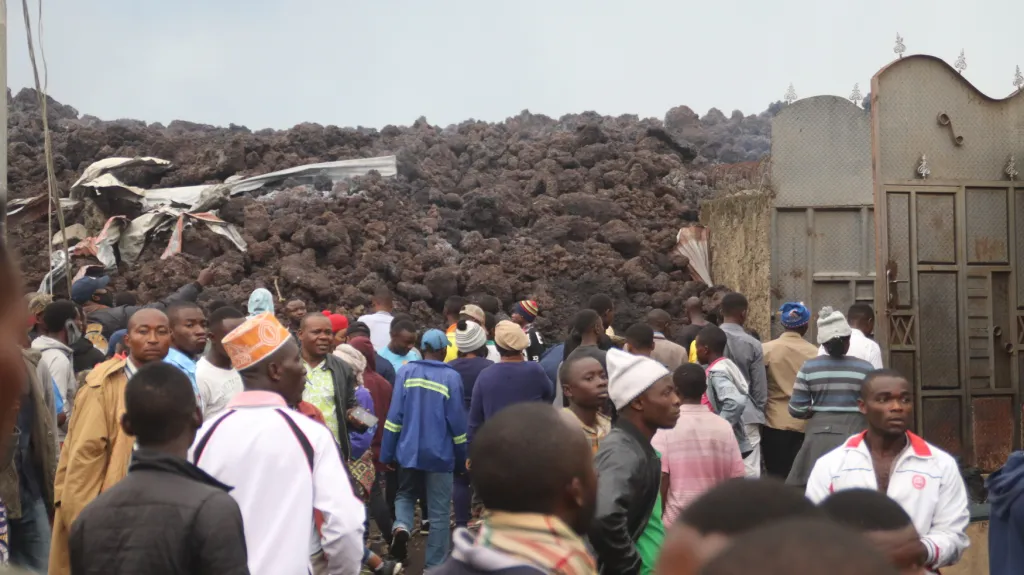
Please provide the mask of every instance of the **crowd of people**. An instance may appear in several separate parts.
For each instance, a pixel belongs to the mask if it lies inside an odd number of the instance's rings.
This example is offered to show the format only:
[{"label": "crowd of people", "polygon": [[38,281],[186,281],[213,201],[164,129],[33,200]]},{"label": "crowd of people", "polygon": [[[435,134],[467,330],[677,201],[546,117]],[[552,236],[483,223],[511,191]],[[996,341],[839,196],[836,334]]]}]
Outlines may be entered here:
[{"label": "crowd of people", "polygon": [[[195,303],[213,275],[208,271],[164,300],[140,307],[129,294],[113,294],[108,276],[87,275],[74,282],[70,300],[32,294],[22,312],[20,356],[0,355],[0,367],[16,364],[27,380],[17,387],[9,461],[0,484],[6,522],[3,556],[29,572],[54,574],[401,574],[414,537],[425,535],[425,569],[438,575],[616,574],[926,574],[957,563],[967,548],[968,498],[954,458],[913,433],[914,386],[900,373],[883,367],[871,306],[858,302],[845,314],[826,306],[815,317],[801,302],[786,303],[778,312],[782,335],[766,343],[745,327],[749,305],[742,293],[728,292],[712,311],[695,298],[686,302],[683,329],[666,310],[651,309],[644,321],[615,332],[615,304],[607,295],[595,295],[565,328],[564,342],[547,342],[534,325],[543,309],[532,299],[505,306],[493,296],[445,301],[443,325],[423,325],[397,310],[388,288],[375,290],[369,313],[353,318],[338,310],[310,311],[302,300],[278,302],[262,287],[245,302]],[[992,480],[996,508],[991,529],[993,574],[1021,573],[1024,461],[1018,453]],[[818,346],[805,339],[814,320]]]}]

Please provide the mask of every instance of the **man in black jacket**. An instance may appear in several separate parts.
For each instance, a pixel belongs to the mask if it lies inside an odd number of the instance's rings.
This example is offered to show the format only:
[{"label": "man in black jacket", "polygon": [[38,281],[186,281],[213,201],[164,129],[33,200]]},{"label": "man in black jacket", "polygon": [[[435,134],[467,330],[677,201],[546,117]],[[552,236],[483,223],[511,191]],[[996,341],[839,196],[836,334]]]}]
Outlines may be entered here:
[{"label": "man in black jacket", "polygon": [[601,573],[609,575],[638,575],[645,565],[652,569],[656,553],[642,553],[637,544],[654,512],[659,493],[661,477],[661,462],[650,441],[658,429],[673,428],[679,416],[681,401],[676,392],[668,368],[649,358],[632,355],[616,349],[610,349],[606,358],[609,381],[609,395],[618,413],[618,419],[609,435],[603,439],[595,458],[595,466],[599,475],[597,513],[589,532],[590,541],[596,553]]},{"label": "man in black jacket", "polygon": [[153,362],[140,368],[127,384],[125,391],[125,412],[121,421],[123,432],[136,437],[138,447],[126,478],[88,504],[72,526],[69,542],[71,572],[77,575],[168,575],[205,574],[248,575],[247,553],[241,512],[226,486],[186,460],[188,450],[202,421],[188,377],[173,366],[163,362]]},{"label": "man in black jacket", "polygon": [[103,337],[109,341],[115,331],[126,328],[130,317],[142,307],[154,307],[163,311],[172,303],[180,301],[195,302],[202,290],[214,280],[213,267],[211,266],[200,272],[196,281],[185,285],[177,291],[163,300],[146,306],[128,305],[115,306],[114,293],[108,290],[109,276],[96,277],[85,276],[76,281],[72,287],[72,300],[82,306],[87,315],[87,323],[97,323],[101,325]]},{"label": "man in black jacket", "polygon": [[350,428],[362,431],[366,428],[350,418],[349,413],[359,405],[355,397],[356,381],[355,374],[344,361],[330,353],[333,334],[330,319],[321,314],[308,314],[301,321],[298,335],[301,345],[301,354],[303,366],[306,371],[306,384],[303,394],[303,400],[314,405],[323,413],[326,424],[340,446],[346,462],[351,454],[348,433]]}]

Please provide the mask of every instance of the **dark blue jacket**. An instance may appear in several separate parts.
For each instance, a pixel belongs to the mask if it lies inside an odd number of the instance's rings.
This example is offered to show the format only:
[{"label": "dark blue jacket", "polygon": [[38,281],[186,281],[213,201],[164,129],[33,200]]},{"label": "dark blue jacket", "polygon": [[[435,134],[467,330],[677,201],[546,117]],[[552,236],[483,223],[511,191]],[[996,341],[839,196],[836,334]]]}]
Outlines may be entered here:
[{"label": "dark blue jacket", "polygon": [[539,362],[552,382],[557,382],[557,378],[558,370],[563,358],[565,343],[559,343],[546,351],[541,357]]},{"label": "dark blue jacket", "polygon": [[554,383],[549,379],[541,365],[535,361],[499,363],[486,368],[478,376],[474,386],[470,405],[468,434],[471,441],[476,432],[488,419],[507,406],[522,402],[537,401],[551,403],[555,400]]},{"label": "dark blue jacket", "polygon": [[392,400],[384,428],[380,459],[383,464],[395,463],[404,468],[443,473],[463,470],[465,466],[467,433],[466,420],[461,378],[458,372],[443,362],[431,360],[415,360],[398,369]]},{"label": "dark blue jacket", "polygon": [[1020,497],[1024,492],[1024,452],[1019,451],[1011,454],[1006,464],[988,478],[987,484],[991,508],[989,532],[989,559],[991,575],[1019,575],[1024,573],[1024,497]]},{"label": "dark blue jacket", "polygon": [[378,353],[375,352],[375,371],[391,384],[392,387],[394,387],[396,376],[395,370],[390,361],[385,358]]}]

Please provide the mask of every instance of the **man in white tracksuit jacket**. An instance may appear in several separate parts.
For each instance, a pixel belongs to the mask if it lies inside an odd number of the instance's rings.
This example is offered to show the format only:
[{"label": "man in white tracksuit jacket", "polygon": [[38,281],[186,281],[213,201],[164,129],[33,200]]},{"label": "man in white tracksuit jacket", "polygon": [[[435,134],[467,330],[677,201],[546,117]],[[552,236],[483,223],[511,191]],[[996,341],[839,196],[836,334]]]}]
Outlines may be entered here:
[{"label": "man in white tracksuit jacket", "polygon": [[808,480],[806,495],[813,502],[818,503],[835,491],[858,488],[880,490],[901,505],[910,516],[921,537],[920,551],[923,564],[934,574],[938,569],[957,563],[970,543],[965,531],[969,522],[968,501],[965,488],[958,466],[953,457],[906,430],[913,415],[912,385],[902,376],[893,370],[875,370],[865,379],[861,391],[860,407],[868,422],[868,430],[851,437],[841,446],[821,457],[816,463]]}]

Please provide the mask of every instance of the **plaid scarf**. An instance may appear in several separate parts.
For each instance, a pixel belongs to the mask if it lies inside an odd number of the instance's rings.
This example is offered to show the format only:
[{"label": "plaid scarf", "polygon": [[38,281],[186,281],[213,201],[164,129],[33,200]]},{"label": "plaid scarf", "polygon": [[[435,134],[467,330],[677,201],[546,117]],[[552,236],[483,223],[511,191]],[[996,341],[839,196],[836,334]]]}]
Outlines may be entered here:
[{"label": "plaid scarf", "polygon": [[564,522],[554,516],[524,513],[491,512],[485,521],[477,538],[477,544],[501,551],[535,565],[549,573],[560,575],[597,575],[596,564],[582,541]]}]

